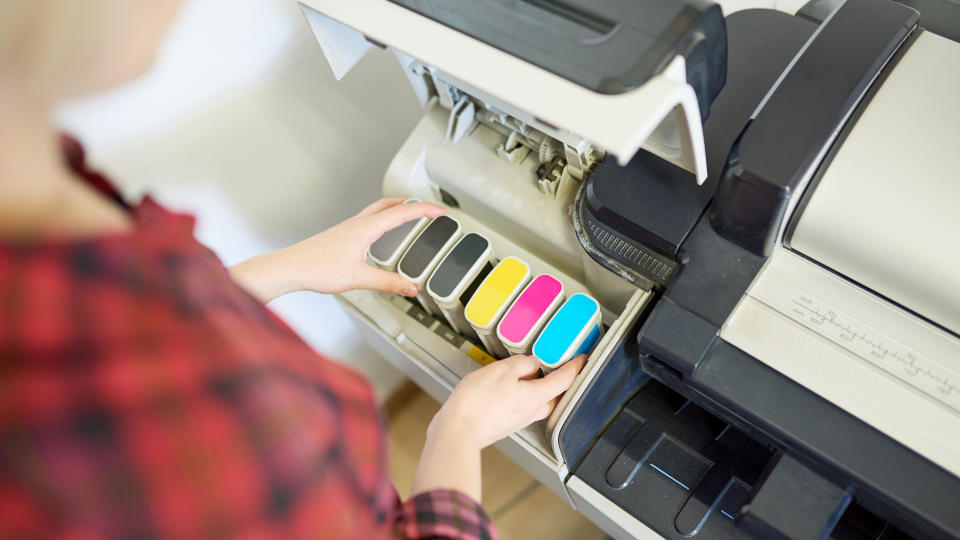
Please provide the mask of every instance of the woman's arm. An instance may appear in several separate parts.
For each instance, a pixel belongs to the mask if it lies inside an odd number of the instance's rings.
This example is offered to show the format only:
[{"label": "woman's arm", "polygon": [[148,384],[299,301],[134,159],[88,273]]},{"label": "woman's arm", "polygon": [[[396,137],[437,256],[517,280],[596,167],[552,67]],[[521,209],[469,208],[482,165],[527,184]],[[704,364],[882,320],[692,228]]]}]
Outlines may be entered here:
[{"label": "woman's arm", "polygon": [[446,538],[462,540],[491,540],[497,537],[496,530],[481,504],[481,449],[503,438],[534,421],[547,417],[555,407],[560,395],[568,389],[586,361],[585,355],[578,357],[541,379],[535,379],[539,368],[538,362],[527,356],[518,355],[486,366],[464,377],[429,425],[425,446],[414,480],[411,497],[400,505],[395,523],[397,536],[401,538]]},{"label": "woman's arm", "polygon": [[413,483],[412,495],[443,489],[460,491],[479,503],[481,499],[481,480],[480,451],[485,447],[536,421],[547,417],[555,407],[560,395],[569,388],[587,360],[583,354],[542,378],[535,378],[540,364],[530,356],[518,355],[494,363],[469,374],[462,379],[430,424],[425,445]]},{"label": "woman's arm", "polygon": [[237,283],[251,294],[265,303],[290,292],[309,290],[322,293],[337,293],[353,289],[372,289],[410,296],[417,295],[417,288],[397,274],[372,267],[366,261],[369,246],[386,232],[404,223],[424,216],[434,218],[446,212],[444,208],[427,203],[403,204],[404,198],[384,198],[372,204],[353,217],[325,231],[289,247],[252,258],[229,268],[230,274]]}]

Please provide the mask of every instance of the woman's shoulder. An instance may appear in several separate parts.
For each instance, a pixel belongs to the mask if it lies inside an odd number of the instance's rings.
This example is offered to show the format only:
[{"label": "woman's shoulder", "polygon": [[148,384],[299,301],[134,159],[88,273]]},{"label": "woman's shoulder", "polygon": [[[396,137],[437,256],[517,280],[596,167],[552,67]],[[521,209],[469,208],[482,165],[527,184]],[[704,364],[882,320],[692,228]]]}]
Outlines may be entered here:
[{"label": "woman's shoulder", "polygon": [[[0,439],[13,433],[42,432],[57,438],[61,460],[45,460],[43,440],[28,437],[19,440],[23,456],[42,456],[13,465],[54,494],[59,482],[76,471],[59,470],[49,463],[70,463],[91,473],[74,480],[77,498],[56,503],[75,510],[99,503],[98,515],[124,515],[116,524],[135,536],[141,530],[208,531],[203,515],[192,515],[188,523],[158,523],[156,514],[130,515],[127,503],[106,498],[117,483],[141,486],[141,497],[157,508],[211,508],[221,521],[238,528],[253,516],[277,524],[293,515],[308,516],[315,527],[384,527],[385,513],[372,503],[392,494],[386,474],[386,440],[372,389],[359,374],[316,353],[273,313],[234,283],[220,261],[192,237],[192,220],[167,211],[150,199],[134,207],[139,228],[127,235],[81,241],[0,247],[0,357],[4,362],[0,400]],[[314,501],[328,501],[344,512],[319,513]],[[15,486],[18,480],[0,471],[0,482]]]}]

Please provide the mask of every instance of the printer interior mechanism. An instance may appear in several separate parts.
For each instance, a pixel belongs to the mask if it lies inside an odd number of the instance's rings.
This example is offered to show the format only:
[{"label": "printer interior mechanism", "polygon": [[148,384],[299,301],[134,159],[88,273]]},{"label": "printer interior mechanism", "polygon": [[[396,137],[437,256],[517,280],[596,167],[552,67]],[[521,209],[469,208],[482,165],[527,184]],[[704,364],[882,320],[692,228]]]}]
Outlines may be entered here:
[{"label": "printer interior mechanism", "polygon": [[[590,350],[588,363],[550,418],[497,443],[501,450],[614,538],[959,538],[960,529],[960,176],[954,156],[960,146],[960,5],[950,0],[813,0],[795,5],[689,0],[300,0],[304,13],[338,79],[371,49],[394,53],[426,111],[382,178],[383,194],[433,202],[449,209],[445,218],[404,225],[371,249],[371,260],[419,284],[421,296],[414,299],[356,290],[337,297],[373,348],[441,402],[465,374],[512,352],[533,352],[549,371],[547,356]],[[562,318],[577,340],[548,348]],[[539,308],[538,317],[514,317],[511,310],[526,301]]]}]

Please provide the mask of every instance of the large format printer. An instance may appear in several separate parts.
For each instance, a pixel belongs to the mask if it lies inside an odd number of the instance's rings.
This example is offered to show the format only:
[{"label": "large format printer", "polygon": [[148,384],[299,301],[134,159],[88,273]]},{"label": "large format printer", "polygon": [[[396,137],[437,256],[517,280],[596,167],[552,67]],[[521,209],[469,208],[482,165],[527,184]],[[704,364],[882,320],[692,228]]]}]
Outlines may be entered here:
[{"label": "large format printer", "polygon": [[[724,10],[705,0],[301,0],[305,14],[338,78],[375,46],[394,52],[427,112],[389,165],[382,193],[442,203],[464,228],[487,236],[498,254],[523,257],[535,271],[553,273],[571,291],[589,292],[602,304],[605,333],[552,417],[497,443],[501,450],[614,537],[921,538],[960,537],[960,124],[960,5],[951,0],[915,0],[911,7],[887,0],[813,0],[794,13],[767,9]],[[356,290],[338,298],[376,349],[439,401],[485,357],[477,346],[405,298]]]}]

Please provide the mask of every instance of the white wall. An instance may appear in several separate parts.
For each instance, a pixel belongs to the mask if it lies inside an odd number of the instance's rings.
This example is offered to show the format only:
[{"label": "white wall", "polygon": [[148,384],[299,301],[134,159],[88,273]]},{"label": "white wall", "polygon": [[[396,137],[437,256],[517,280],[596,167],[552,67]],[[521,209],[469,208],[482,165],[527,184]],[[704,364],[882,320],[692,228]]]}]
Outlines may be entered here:
[{"label": "white wall", "polygon": [[[307,237],[349,216],[379,196],[381,178],[390,160],[422,112],[398,64],[389,53],[375,49],[340,84],[335,81],[294,0],[187,0],[151,71],[140,80],[122,89],[65,106],[60,115],[62,125],[83,140],[93,164],[106,172],[127,196],[135,199],[148,192],[171,208],[188,211],[198,216],[197,237],[212,248],[227,265]],[[332,297],[302,292],[279,299],[270,305],[313,347],[368,373],[382,398],[403,379],[360,340]]]}]

